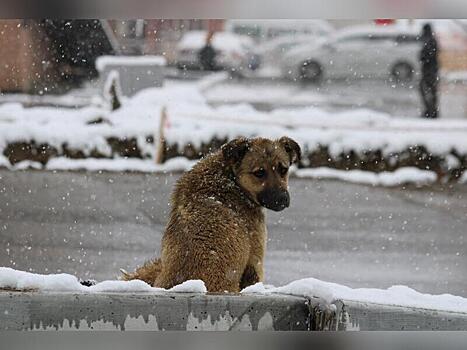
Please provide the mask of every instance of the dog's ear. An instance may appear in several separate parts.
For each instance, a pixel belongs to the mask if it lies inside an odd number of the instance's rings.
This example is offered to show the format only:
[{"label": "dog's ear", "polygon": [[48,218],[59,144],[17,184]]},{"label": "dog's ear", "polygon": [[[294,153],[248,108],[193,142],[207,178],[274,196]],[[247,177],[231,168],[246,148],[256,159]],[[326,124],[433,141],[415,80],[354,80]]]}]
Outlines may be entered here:
[{"label": "dog's ear", "polygon": [[288,137],[284,136],[285,137],[281,137],[278,141],[281,146],[284,147],[285,151],[289,154],[290,164],[297,163],[300,161],[301,157],[301,151],[300,147],[297,142],[296,142],[292,139]]},{"label": "dog's ear", "polygon": [[232,140],[221,147],[222,153],[225,161],[231,164],[235,164],[241,161],[249,149],[250,145],[250,141],[247,138],[241,137]]}]

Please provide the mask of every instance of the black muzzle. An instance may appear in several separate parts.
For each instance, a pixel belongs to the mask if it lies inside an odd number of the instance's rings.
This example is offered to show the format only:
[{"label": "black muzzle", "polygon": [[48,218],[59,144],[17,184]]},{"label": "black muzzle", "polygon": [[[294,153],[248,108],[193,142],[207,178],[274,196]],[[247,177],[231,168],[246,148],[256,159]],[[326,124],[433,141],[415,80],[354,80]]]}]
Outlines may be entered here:
[{"label": "black muzzle", "polygon": [[289,194],[287,190],[273,189],[266,189],[259,193],[257,197],[258,201],[263,207],[276,211],[280,211],[290,206],[290,198]]}]

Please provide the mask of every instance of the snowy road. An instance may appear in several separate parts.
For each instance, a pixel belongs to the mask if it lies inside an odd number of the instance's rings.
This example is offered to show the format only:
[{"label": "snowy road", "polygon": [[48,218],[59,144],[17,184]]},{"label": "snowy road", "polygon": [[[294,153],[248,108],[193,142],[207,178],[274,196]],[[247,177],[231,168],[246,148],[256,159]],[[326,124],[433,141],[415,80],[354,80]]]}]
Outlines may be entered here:
[{"label": "snowy road", "polygon": [[[207,101],[214,106],[243,103],[251,104],[256,110],[269,111],[279,108],[299,108],[313,106],[332,111],[344,111],[363,108],[379,111],[397,117],[420,118],[422,105],[417,82],[405,86],[393,84],[381,79],[363,79],[337,80],[327,81],[321,84],[304,84],[277,78],[251,77],[240,80],[231,79],[215,84],[204,91]],[[89,105],[99,93],[96,82],[92,82],[82,88],[74,90],[68,94],[60,96],[51,95],[39,96],[16,94],[10,94],[0,95],[0,103],[9,102],[17,102],[27,106],[48,106],[77,107]],[[445,81],[440,85],[439,92],[440,114],[442,119],[467,119],[467,82],[454,83]],[[206,73],[191,71],[181,73],[171,69],[172,73],[167,80],[167,85],[183,82],[192,82],[206,77]]]},{"label": "snowy road", "polygon": [[[266,267],[266,282],[278,285],[303,277],[312,277],[356,287],[386,287],[396,284],[404,284],[423,292],[434,293],[451,293],[467,297],[467,186],[460,185],[450,189],[398,189],[378,188],[333,181],[302,179],[291,179],[292,204],[290,208],[278,214],[268,211],[269,237]],[[37,171],[0,171],[0,265],[42,273],[68,272],[84,278],[107,279],[115,277],[120,267],[130,270],[159,251],[161,234],[167,217],[169,193],[178,175],[56,173]]]},{"label": "snowy road", "polygon": [[[279,79],[275,80],[258,78],[238,81],[234,80],[219,84],[204,92],[208,100],[212,105],[221,105],[239,103],[251,103],[256,109],[267,111],[278,108],[292,108],[314,106],[333,111],[344,111],[361,108],[366,108],[387,113],[393,116],[413,118],[420,118],[422,107],[417,83],[405,86],[397,85],[381,80],[338,80],[326,82],[317,85],[313,84],[303,84]],[[462,84],[442,83],[439,90],[440,102],[440,116],[444,119],[462,119],[467,118],[467,85]]]}]

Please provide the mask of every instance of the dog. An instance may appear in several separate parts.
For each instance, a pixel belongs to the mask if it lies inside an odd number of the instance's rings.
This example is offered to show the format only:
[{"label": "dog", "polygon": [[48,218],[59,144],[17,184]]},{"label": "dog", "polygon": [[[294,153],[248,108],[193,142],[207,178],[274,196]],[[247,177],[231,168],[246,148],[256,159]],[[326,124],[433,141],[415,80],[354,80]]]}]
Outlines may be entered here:
[{"label": "dog", "polygon": [[262,138],[242,138],[233,140],[223,145],[220,150],[202,159],[179,179],[172,194],[170,216],[162,240],[161,258],[147,262],[133,273],[124,272],[123,280],[140,279],[156,287],[170,288],[187,280],[196,279],[203,280],[208,291],[214,293],[237,292],[264,279],[264,271],[263,266],[267,233],[263,207],[278,212],[290,205],[290,196],[288,190],[288,176],[289,166],[300,161],[301,151],[299,146],[292,138],[284,137],[277,140]]}]

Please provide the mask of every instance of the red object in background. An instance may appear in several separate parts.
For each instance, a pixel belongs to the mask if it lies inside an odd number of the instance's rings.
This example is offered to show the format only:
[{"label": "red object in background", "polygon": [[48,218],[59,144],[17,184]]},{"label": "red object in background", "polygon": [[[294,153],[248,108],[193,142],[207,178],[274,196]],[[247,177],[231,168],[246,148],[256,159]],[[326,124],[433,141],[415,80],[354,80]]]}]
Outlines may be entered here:
[{"label": "red object in background", "polygon": [[387,25],[394,24],[395,22],[395,20],[393,19],[376,19],[374,20],[375,24],[380,25]]}]

